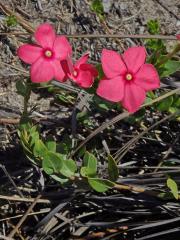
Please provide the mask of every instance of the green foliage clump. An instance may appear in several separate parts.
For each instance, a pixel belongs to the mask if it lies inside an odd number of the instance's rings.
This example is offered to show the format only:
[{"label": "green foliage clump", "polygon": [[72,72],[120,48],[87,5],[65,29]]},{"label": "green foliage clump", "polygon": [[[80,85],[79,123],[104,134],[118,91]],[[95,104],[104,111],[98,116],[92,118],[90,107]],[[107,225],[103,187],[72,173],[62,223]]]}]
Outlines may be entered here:
[{"label": "green foliage clump", "polygon": [[16,17],[13,15],[9,15],[11,16],[6,17],[6,23],[8,27],[13,27],[17,26],[18,23]]}]

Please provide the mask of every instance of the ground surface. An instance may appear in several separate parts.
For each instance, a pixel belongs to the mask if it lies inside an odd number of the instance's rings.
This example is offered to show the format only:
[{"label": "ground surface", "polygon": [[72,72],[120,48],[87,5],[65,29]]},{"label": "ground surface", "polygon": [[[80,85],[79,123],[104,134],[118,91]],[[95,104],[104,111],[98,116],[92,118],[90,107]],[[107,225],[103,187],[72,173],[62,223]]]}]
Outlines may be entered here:
[{"label": "ground surface", "polygon": [[[37,214],[28,218],[22,225],[19,232],[15,235],[14,239],[123,239],[135,239],[139,240],[154,239],[177,239],[180,234],[179,224],[180,220],[180,209],[179,202],[173,199],[167,200],[160,200],[150,195],[127,192],[111,192],[107,194],[98,194],[88,191],[79,191],[73,187],[63,189],[57,184],[52,182],[38,169],[32,166],[25,158],[19,144],[16,132],[16,124],[8,124],[4,122],[0,126],[0,164],[2,164],[2,171],[0,168],[0,194],[4,196],[16,196],[34,198],[44,187],[44,181],[46,187],[41,201],[35,206],[34,210]],[[140,34],[147,33],[146,22],[151,19],[158,19],[161,25],[161,33],[167,35],[174,35],[180,31],[180,2],[176,0],[137,0],[127,1],[123,0],[111,1],[104,1],[104,7],[106,14],[106,27],[101,23],[96,15],[90,8],[90,1],[84,0],[23,0],[1,0],[1,2],[18,13],[34,27],[43,22],[49,22],[53,24],[59,34],[86,34],[113,33]],[[179,122],[173,122],[166,121],[149,135],[144,137],[129,151],[121,161],[120,182],[131,183],[144,186],[156,190],[162,189],[167,176],[170,172],[176,181],[180,182],[179,169],[154,172],[154,169],[147,169],[156,166],[165,158],[170,165],[172,160],[176,162],[177,168],[180,161],[180,146],[179,142],[180,128]],[[3,35],[0,39],[0,119],[5,118],[15,119],[19,118],[23,107],[23,98],[16,93],[15,84],[18,80],[26,78],[28,68],[20,62],[16,54],[17,47],[22,43],[30,41],[30,35],[21,36]],[[73,127],[71,123],[73,106],[72,104],[55,101],[53,96],[45,90],[35,90],[31,96],[30,107],[37,105],[34,117],[49,118],[41,122],[42,134],[55,133],[58,141],[62,140],[61,134],[71,135]],[[142,125],[121,122],[110,128],[91,141],[92,146],[97,146],[103,158],[104,154],[101,142],[105,139],[111,151],[116,151],[133,137],[144,130],[144,124],[148,127],[165,116],[158,113],[153,114],[147,113],[146,118]],[[90,50],[92,63],[99,61],[101,49],[105,47],[120,51],[129,46],[142,43],[142,41],[129,39],[119,41],[110,39],[70,39],[74,49],[74,58],[76,59],[83,53]],[[9,234],[30,205],[27,201],[21,202],[0,200],[0,236]],[[75,126],[75,132],[81,140],[104,122],[117,115],[118,111],[103,112],[103,117],[94,111],[92,119],[93,124],[83,132],[84,125]],[[25,29],[19,25],[8,29],[5,23],[6,15],[0,10],[0,32],[18,31],[27,33]],[[169,41],[167,46],[171,47],[173,42]],[[13,220],[7,218],[16,216]]]}]

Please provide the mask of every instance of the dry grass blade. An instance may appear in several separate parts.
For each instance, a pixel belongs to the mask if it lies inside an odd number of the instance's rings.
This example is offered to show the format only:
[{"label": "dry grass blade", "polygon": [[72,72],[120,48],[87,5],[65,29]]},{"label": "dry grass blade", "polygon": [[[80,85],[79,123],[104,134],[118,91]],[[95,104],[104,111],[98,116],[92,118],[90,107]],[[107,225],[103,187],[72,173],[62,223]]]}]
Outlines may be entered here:
[{"label": "dry grass blade", "polygon": [[8,237],[1,235],[0,234],[0,239],[5,240],[15,240],[12,238]]},{"label": "dry grass blade", "polygon": [[[173,40],[177,41],[177,40],[176,36],[172,36],[156,35],[138,34],[139,35],[133,34],[75,34],[73,35],[66,35],[67,37],[72,38],[117,38],[121,39],[125,38],[142,39],[156,39],[169,40]],[[26,29],[30,34],[34,33],[35,29],[21,16],[18,14],[14,12],[7,6],[5,6],[1,3],[0,2],[0,7],[5,14],[9,16],[10,15],[14,15],[25,30]],[[27,35],[27,33],[13,32],[15,33],[8,33],[2,32],[0,35]]]},{"label": "dry grass blade", "polygon": [[141,138],[146,134],[159,125],[164,122],[170,119],[178,114],[179,113],[173,113],[169,115],[158,121],[148,128],[144,130],[144,131],[140,133],[129,141],[124,145],[123,146],[122,148],[118,150],[115,156],[115,159],[118,159],[118,163],[120,161],[129,150],[132,145],[133,145]]},{"label": "dry grass blade", "polygon": [[[50,211],[50,208],[46,209],[45,209],[38,212],[33,212],[28,214],[28,216],[38,215],[42,214],[47,213]],[[18,218],[23,217],[23,214],[20,214],[15,216],[9,217],[5,217],[7,218],[0,219],[0,222],[7,221]]]},{"label": "dry grass blade", "polygon": [[[77,148],[73,151],[72,156],[82,147],[90,140],[94,137],[99,133],[104,130],[108,127],[124,119],[129,116],[130,116],[130,113],[126,112],[124,112],[115,117],[111,120],[108,122],[103,123],[103,124],[90,134]],[[178,89],[172,90],[155,99],[148,103],[143,104],[141,108],[143,107],[150,106],[155,103],[160,101],[168,97],[180,92],[180,88],[176,88]]]},{"label": "dry grass blade", "polygon": [[18,14],[13,11],[7,6],[6,6],[1,3],[0,4],[0,8],[5,14],[9,16],[11,15],[15,16],[18,21],[22,26],[22,27],[28,31],[30,33],[34,33],[34,28],[26,21],[25,21],[23,17],[22,17]]},{"label": "dry grass blade", "polygon": [[72,154],[72,156],[83,146],[90,140],[94,137],[99,133],[104,130],[108,127],[118,122],[119,121],[124,119],[130,115],[128,112],[124,112],[115,117],[111,120],[110,121],[103,124],[94,131],[79,145]]},{"label": "dry grass blade", "polygon": [[12,230],[8,236],[9,237],[11,238],[14,237],[14,236],[23,223],[26,219],[31,211],[32,211],[37,202],[41,197],[41,195],[38,195],[34,200],[34,201],[29,207],[24,215],[17,224],[15,228]]},{"label": "dry grass blade", "polygon": [[[35,199],[33,198],[24,198],[18,197],[8,196],[0,195],[0,199],[6,200],[8,201],[12,201],[27,202],[34,202]],[[51,200],[45,199],[39,199],[38,198],[37,203],[48,203],[49,205],[50,201]]]},{"label": "dry grass blade", "polygon": [[[143,34],[138,35],[128,34],[76,34],[70,35],[66,34],[65,36],[69,38],[87,38],[91,39],[102,38],[112,38],[123,39],[127,38],[138,39],[159,39],[166,40],[177,41],[177,40],[176,36],[172,36],[156,35],[147,35]],[[0,36],[8,36],[12,35],[17,36],[23,36],[30,35],[31,31],[30,33],[22,32],[0,32]],[[33,30],[34,32],[34,29]]]}]

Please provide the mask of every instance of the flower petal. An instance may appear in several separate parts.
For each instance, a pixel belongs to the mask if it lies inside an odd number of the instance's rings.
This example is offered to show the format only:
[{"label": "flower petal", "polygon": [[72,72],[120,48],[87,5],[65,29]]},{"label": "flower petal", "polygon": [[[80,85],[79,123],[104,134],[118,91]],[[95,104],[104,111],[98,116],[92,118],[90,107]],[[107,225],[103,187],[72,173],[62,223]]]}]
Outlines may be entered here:
[{"label": "flower petal", "polygon": [[54,76],[54,68],[52,64],[48,61],[44,60],[44,58],[40,57],[36,62],[32,64],[30,72],[32,82],[37,82],[37,83],[50,81]]},{"label": "flower petal", "polygon": [[65,78],[65,74],[61,65],[60,61],[56,60],[52,61],[51,60],[51,64],[54,68],[54,78],[59,81],[63,82],[67,79],[63,79]]},{"label": "flower petal", "polygon": [[71,57],[68,56],[66,59],[60,61],[62,67],[64,72],[68,75],[72,73],[74,69],[73,64]]},{"label": "flower petal", "polygon": [[50,24],[46,23],[42,24],[41,24],[37,29],[34,35],[35,38],[37,43],[44,48],[52,48],[53,46],[54,41],[56,36],[55,32],[53,28]]},{"label": "flower petal", "polygon": [[135,80],[134,78],[135,83],[145,90],[147,91],[155,89],[160,87],[160,80],[157,72],[155,68],[152,64],[144,64],[140,69],[135,75]]},{"label": "flower petal", "polygon": [[113,78],[119,75],[124,74],[127,70],[127,69],[120,55],[116,52],[111,50],[103,49],[101,58],[102,66],[104,72],[107,78]]},{"label": "flower petal", "polygon": [[55,57],[58,58],[62,59],[61,60],[65,59],[70,55],[72,54],[72,50],[71,46],[69,42],[65,36],[60,36],[56,37],[54,42],[53,49],[55,53]]},{"label": "flower petal", "polygon": [[130,47],[132,48],[127,49],[122,56],[122,58],[123,58],[126,65],[128,69],[128,71],[133,72],[131,73],[136,73],[144,63],[146,58],[146,51],[144,47]]},{"label": "flower petal", "polygon": [[89,55],[89,53],[84,54],[79,60],[78,59],[74,65],[76,68],[79,68],[81,64],[85,64],[87,62]]},{"label": "flower petal", "polygon": [[74,77],[71,79],[75,82],[81,87],[86,88],[90,88],[92,85],[94,81],[94,78],[90,71],[79,71],[78,76],[76,78]]},{"label": "flower petal", "polygon": [[111,79],[105,79],[101,80],[98,86],[96,93],[100,96],[105,99],[113,102],[117,102],[121,101],[124,95],[124,82],[123,77],[119,76]]},{"label": "flower petal", "polygon": [[125,92],[124,97],[122,101],[122,106],[128,110],[128,111],[132,113],[136,112],[140,108],[142,104],[145,100],[146,96],[145,94],[145,90],[140,87],[137,85],[133,83],[126,83],[125,88]]},{"label": "flower petal", "polygon": [[177,34],[176,37],[179,41],[180,39],[180,34]]},{"label": "flower petal", "polygon": [[17,51],[17,55],[18,55],[20,59],[29,64],[31,64],[35,62],[42,54],[42,48],[35,46],[27,44],[23,44],[25,45],[20,46]]},{"label": "flower petal", "polygon": [[80,70],[89,71],[90,71],[91,74],[95,77],[99,76],[98,75],[98,71],[97,70],[93,65],[89,64],[81,64],[80,66]]}]

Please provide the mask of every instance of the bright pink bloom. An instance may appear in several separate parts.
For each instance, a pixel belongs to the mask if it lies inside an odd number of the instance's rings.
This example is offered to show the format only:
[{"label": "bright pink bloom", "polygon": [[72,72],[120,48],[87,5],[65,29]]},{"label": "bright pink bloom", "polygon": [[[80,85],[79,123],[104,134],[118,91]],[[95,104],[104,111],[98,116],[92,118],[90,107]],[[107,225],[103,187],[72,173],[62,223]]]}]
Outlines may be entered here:
[{"label": "bright pink bloom", "polygon": [[180,34],[177,34],[176,37],[179,41],[180,39]]},{"label": "bright pink bloom", "polygon": [[97,91],[98,95],[107,100],[114,102],[121,102],[123,107],[132,113],[137,111],[145,100],[146,96],[146,91],[152,90],[160,87],[160,82],[158,74],[156,70],[153,65],[145,63],[146,56],[146,52],[144,47],[131,47],[121,56],[114,51],[104,49],[101,58],[103,70],[105,74],[105,78],[100,81]]},{"label": "bright pink bloom", "polygon": [[73,64],[70,59],[63,63],[63,68],[66,73],[68,78],[69,78],[81,87],[86,88],[90,88],[92,85],[96,76],[98,76],[98,72],[94,66],[90,64],[87,63],[87,61],[89,56],[88,52],[87,54],[84,54],[73,66]]},{"label": "bright pink bloom", "polygon": [[52,26],[48,23],[44,23],[38,27],[34,35],[37,45],[25,44],[19,47],[18,51],[18,55],[25,63],[32,64],[30,72],[32,82],[46,82],[54,78],[59,81],[63,81],[65,74],[60,63],[61,60],[66,59],[70,54],[71,56],[72,51],[71,47],[66,37],[62,36],[56,36],[55,32]]}]

